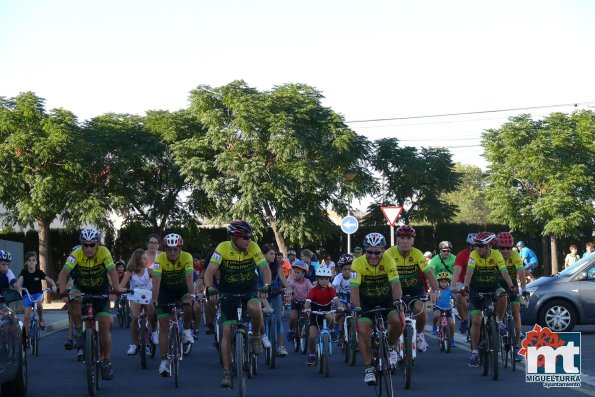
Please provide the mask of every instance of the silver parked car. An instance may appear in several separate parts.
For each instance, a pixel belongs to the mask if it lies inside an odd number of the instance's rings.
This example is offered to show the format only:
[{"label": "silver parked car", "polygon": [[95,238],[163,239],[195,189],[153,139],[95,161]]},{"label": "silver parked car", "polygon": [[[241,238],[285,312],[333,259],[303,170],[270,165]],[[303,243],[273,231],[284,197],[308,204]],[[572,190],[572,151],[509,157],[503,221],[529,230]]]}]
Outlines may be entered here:
[{"label": "silver parked car", "polygon": [[0,291],[0,381],[2,396],[22,396],[26,394],[27,388],[27,358],[25,345],[24,328],[23,324],[17,317],[15,313],[9,306],[10,303],[18,301],[22,299],[21,295],[15,290],[9,289],[4,289]]},{"label": "silver parked car", "polygon": [[527,306],[521,311],[522,324],[527,325],[537,324],[548,327],[554,331],[561,332],[570,331],[578,324],[595,324],[595,253],[589,256],[581,259],[559,273],[550,277],[542,277],[528,284],[526,290],[531,294]]}]

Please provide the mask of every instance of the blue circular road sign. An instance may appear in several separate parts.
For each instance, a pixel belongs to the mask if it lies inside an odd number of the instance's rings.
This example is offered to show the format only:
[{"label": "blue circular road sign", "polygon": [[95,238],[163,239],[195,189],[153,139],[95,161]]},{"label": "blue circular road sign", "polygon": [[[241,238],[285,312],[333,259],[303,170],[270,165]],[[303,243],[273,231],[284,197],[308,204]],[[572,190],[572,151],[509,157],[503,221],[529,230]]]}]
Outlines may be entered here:
[{"label": "blue circular road sign", "polygon": [[348,234],[352,234],[356,232],[358,228],[359,224],[358,219],[353,216],[350,215],[343,218],[342,217],[341,225],[341,229],[344,233]]}]

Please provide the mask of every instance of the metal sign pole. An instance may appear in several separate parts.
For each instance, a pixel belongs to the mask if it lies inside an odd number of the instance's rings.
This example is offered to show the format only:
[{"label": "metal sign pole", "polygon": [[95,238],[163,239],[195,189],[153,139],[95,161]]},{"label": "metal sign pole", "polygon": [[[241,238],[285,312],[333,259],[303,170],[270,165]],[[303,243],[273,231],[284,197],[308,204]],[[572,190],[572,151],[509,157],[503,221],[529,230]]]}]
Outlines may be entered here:
[{"label": "metal sign pole", "polygon": [[391,247],[394,246],[394,225],[391,224],[390,227],[391,243]]}]

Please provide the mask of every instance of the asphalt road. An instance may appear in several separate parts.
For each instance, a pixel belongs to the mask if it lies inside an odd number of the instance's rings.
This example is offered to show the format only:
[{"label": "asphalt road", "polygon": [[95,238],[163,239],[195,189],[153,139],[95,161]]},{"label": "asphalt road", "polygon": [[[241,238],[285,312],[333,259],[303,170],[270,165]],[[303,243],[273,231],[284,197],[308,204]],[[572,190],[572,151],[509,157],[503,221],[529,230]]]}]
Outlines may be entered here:
[{"label": "asphalt road", "polygon": [[[595,389],[586,383],[581,389],[548,389],[539,384],[526,383],[523,366],[513,373],[510,369],[500,368],[500,379],[496,381],[481,376],[479,368],[470,368],[467,364],[469,353],[467,345],[462,343],[449,354],[440,352],[435,339],[427,337],[431,348],[425,353],[419,354],[415,363],[412,390],[402,390],[402,375],[399,370],[393,377],[395,395],[421,396],[436,395],[465,396],[535,396],[559,396],[565,392],[569,397],[587,394],[595,396]],[[157,374],[158,359],[150,360],[148,369],[141,370],[139,356],[126,356],[129,338],[128,330],[116,326],[113,331],[114,345],[112,359],[115,371],[115,378],[109,382],[104,381],[97,395],[128,395],[148,397],[167,396],[237,396],[238,390],[224,390],[219,387],[222,372],[212,338],[202,333],[190,356],[184,358],[181,364],[181,385],[175,390],[173,378],[163,378]],[[278,360],[276,370],[264,367],[264,358],[260,359],[259,374],[247,382],[248,396],[321,397],[340,392],[342,397],[357,396],[374,396],[374,389],[363,382],[363,368],[359,359],[355,367],[348,366],[343,362],[339,351],[334,347],[330,379],[319,375],[317,369],[305,366],[305,356],[293,352],[286,358]],[[63,346],[66,336],[66,331],[59,331],[42,338],[39,358],[29,356],[29,396],[42,396],[79,397],[87,394],[84,364],[76,361],[74,351],[65,351]],[[583,369],[590,358],[583,354]]]}]

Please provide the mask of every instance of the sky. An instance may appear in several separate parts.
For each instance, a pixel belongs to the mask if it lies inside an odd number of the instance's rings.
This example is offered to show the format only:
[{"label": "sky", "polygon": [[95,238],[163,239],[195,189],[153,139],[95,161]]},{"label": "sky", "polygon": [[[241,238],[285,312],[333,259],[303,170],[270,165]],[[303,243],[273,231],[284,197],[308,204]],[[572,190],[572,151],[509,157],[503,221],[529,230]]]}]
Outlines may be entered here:
[{"label": "sky", "polygon": [[[82,121],[108,112],[143,114],[146,110],[163,109],[174,111],[188,106],[188,93],[199,85],[222,86],[240,78],[261,91],[286,83],[303,83],[317,88],[325,97],[323,104],[343,115],[351,128],[369,138],[396,137],[405,145],[449,147],[455,161],[487,168],[480,145],[482,130],[498,127],[514,114],[529,113],[539,118],[555,111],[571,112],[576,104],[580,108],[595,109],[595,2],[589,0],[531,1],[400,1],[303,0],[299,1],[108,0],[98,1],[62,0],[0,0],[0,96],[12,97],[29,90],[46,99],[47,110],[60,107],[74,112]],[[443,117],[418,117],[444,114],[480,112],[503,109],[519,109],[514,111],[482,113]],[[381,119],[393,120],[360,122]]]}]

